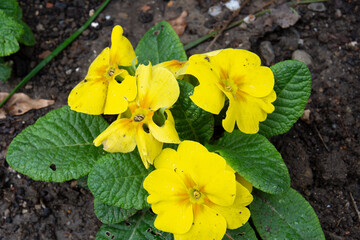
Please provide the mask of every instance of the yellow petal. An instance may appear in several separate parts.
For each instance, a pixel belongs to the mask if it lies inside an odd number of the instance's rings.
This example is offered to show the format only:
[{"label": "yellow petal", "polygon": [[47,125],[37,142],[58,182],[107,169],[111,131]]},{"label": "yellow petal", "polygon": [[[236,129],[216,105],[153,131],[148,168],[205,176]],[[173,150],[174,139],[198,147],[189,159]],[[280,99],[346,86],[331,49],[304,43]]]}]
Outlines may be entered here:
[{"label": "yellow petal", "polygon": [[226,221],[223,216],[222,216],[212,209],[204,205],[194,205],[194,222],[192,226],[188,232],[184,234],[174,234],[175,240],[203,240],[208,239],[217,240],[221,240],[225,234],[226,230]]},{"label": "yellow petal", "polygon": [[158,157],[157,156],[154,162],[154,165],[156,169],[166,169],[173,170],[177,168],[177,165],[179,161],[179,156],[177,152],[173,149],[169,148],[165,148],[165,150],[164,148]]},{"label": "yellow petal", "polygon": [[164,125],[160,127],[155,123],[152,121],[149,122],[149,128],[151,133],[158,141],[166,143],[180,143],[180,140],[177,132],[175,128],[175,124],[174,119],[170,111],[171,110],[165,110],[165,111],[167,115],[167,119],[164,124]]},{"label": "yellow petal", "polygon": [[240,227],[246,223],[250,217],[250,213],[249,209],[245,207],[251,203],[253,199],[252,195],[250,194],[246,188],[241,185],[242,184],[237,183],[236,192],[236,197],[234,202],[233,205],[225,207],[214,204],[210,204],[209,207],[211,208],[222,215],[226,220],[228,229],[235,229]]},{"label": "yellow petal", "polygon": [[72,90],[69,95],[68,100],[68,104],[72,110],[88,114],[95,115],[99,115],[104,112],[104,108],[107,91],[108,85],[107,80],[103,78],[86,79],[81,82],[76,86]]},{"label": "yellow petal", "polygon": [[172,60],[164,62],[158,64],[154,66],[154,68],[159,67],[163,67],[167,69],[177,78],[180,76],[185,74],[187,66],[188,66],[188,62],[187,61],[183,62],[181,62],[177,60]]},{"label": "yellow petal", "polygon": [[240,112],[241,110],[238,105],[238,102],[234,100],[233,96],[229,93],[226,93],[226,95],[229,99],[229,105],[227,110],[225,119],[223,119],[222,123],[223,127],[226,131],[231,133],[234,129],[235,123],[237,118],[237,114],[238,115],[243,113]]},{"label": "yellow petal", "polygon": [[132,46],[130,42],[127,38],[123,36],[123,30],[121,26],[117,25],[113,28],[111,39],[110,60],[111,65],[115,64],[119,66],[131,66],[132,61],[136,56]]},{"label": "yellow petal", "polygon": [[236,187],[235,174],[231,172],[224,169],[223,171],[219,171],[216,175],[212,176],[212,178],[204,187],[203,191],[209,199],[209,200],[218,205],[224,206],[228,206],[234,203],[235,197]]},{"label": "yellow petal", "polygon": [[103,145],[104,150],[111,152],[121,152],[125,153],[133,151],[135,149],[136,145],[135,137],[136,129],[133,125],[131,119],[119,119],[115,121],[103,132],[94,140],[94,145],[97,146]]},{"label": "yellow petal", "polygon": [[218,49],[220,50],[216,50],[202,54],[203,55],[210,56],[214,56],[221,52],[222,51],[224,50],[222,49]]},{"label": "yellow petal", "polygon": [[192,96],[190,96],[191,100],[198,106],[206,111],[210,112],[214,114],[219,114],[224,105],[225,100],[225,96],[216,84],[219,80],[218,72],[208,61],[209,57],[201,55],[193,55],[189,60],[189,65],[186,70],[186,74],[190,74],[196,77],[199,81],[199,85],[194,88],[194,92]]},{"label": "yellow petal", "polygon": [[250,193],[252,192],[253,188],[252,184],[249,182],[243,177],[238,174],[236,174],[236,181],[246,188]]},{"label": "yellow petal", "polygon": [[189,231],[192,226],[193,220],[193,212],[192,205],[189,201],[185,203],[181,201],[165,201],[157,203],[152,205],[153,210],[156,207],[159,211],[161,210],[155,220],[154,225],[157,229],[167,232],[170,232],[176,234],[183,234]]},{"label": "yellow petal", "polygon": [[108,90],[105,107],[104,112],[104,114],[119,114],[125,112],[128,107],[128,102],[132,101],[135,99],[137,90],[136,81],[135,77],[129,75],[120,83],[119,83],[113,78],[110,80]]},{"label": "yellow petal", "polygon": [[270,99],[274,99],[275,92],[273,90],[269,95],[263,98],[256,98],[249,95],[244,94],[241,99],[241,101],[237,101],[234,108],[227,111],[235,111],[236,117],[236,122],[239,129],[241,131],[248,134],[253,134],[258,132],[259,128],[259,122],[264,121],[266,118],[268,113],[270,113],[274,110],[274,106],[271,104]]},{"label": "yellow petal", "polygon": [[[156,169],[149,174],[145,179],[143,185],[145,190],[147,190],[150,195],[148,196],[147,200],[149,204],[153,204],[162,201],[177,201],[177,200],[181,201],[185,199],[185,198],[189,198],[188,194],[187,189],[182,180],[172,169]],[[157,213],[161,212],[161,206],[159,208],[153,207],[154,212]],[[163,180],[166,179],[166,181]]]},{"label": "yellow petal", "polygon": [[180,143],[177,151],[180,157],[178,168],[182,169],[196,184],[199,189],[199,191],[205,193],[210,200],[224,206],[232,204],[235,198],[236,187],[235,182],[235,174],[226,170],[226,163],[224,159],[217,154],[209,152],[206,148],[197,142],[189,141],[184,141]]},{"label": "yellow petal", "polygon": [[157,169],[149,174],[145,179],[143,185],[144,187],[150,194],[147,199],[148,203],[152,204],[153,211],[158,215],[155,221],[155,227],[163,231],[175,233],[186,233],[190,228],[193,221],[193,214],[192,207],[189,201],[189,196],[186,187],[180,178],[173,170],[165,169]]},{"label": "yellow petal", "polygon": [[249,51],[241,49],[232,49],[228,48],[230,49],[225,49],[220,52],[214,56],[210,57],[210,62],[214,62],[227,72],[229,76],[232,76],[234,73],[243,71],[245,67],[246,68],[250,68],[257,67],[261,65],[261,61],[259,57],[255,54]]},{"label": "yellow petal", "polygon": [[99,54],[91,64],[88,71],[87,75],[85,78],[85,79],[90,78],[105,78],[105,76],[108,66],[109,68],[109,63],[110,49],[107,47]]},{"label": "yellow petal", "polygon": [[237,72],[232,76],[229,76],[236,82],[238,82],[239,90],[244,92],[252,96],[257,97],[264,97],[270,94],[271,91],[273,91],[274,83],[274,77],[273,73],[270,68],[266,67],[257,67],[255,68],[248,68],[245,73]]},{"label": "yellow petal", "polygon": [[159,155],[162,149],[162,147],[163,143],[160,142],[153,137],[151,133],[146,133],[143,129],[142,125],[140,123],[137,128],[136,135],[136,141],[139,153],[144,165],[147,169],[149,168],[150,164],[153,164],[154,159]]},{"label": "yellow petal", "polygon": [[139,106],[146,109],[150,109],[155,111],[161,108],[166,107],[171,107],[177,100],[179,96],[180,92],[178,84],[173,74],[167,69],[162,67],[152,68],[151,64],[147,65],[149,66],[140,65],[136,71],[136,75],[138,78],[138,94],[139,94],[138,98]]}]

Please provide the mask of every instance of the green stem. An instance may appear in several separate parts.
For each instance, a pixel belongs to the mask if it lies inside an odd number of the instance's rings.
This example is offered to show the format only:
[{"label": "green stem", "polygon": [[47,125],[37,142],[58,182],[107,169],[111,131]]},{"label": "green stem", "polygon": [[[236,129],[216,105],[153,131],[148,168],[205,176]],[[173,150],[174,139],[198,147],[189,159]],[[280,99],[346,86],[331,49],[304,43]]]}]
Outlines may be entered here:
[{"label": "green stem", "polygon": [[1,108],[11,96],[15,93],[22,87],[34,76],[49,62],[55,57],[63,50],[81,34],[95,19],[100,13],[109,3],[112,0],[105,0],[104,2],[94,14],[87,21],[87,22],[68,38],[61,44],[43,60],[27,75],[22,80],[9,94],[0,104]]},{"label": "green stem", "polygon": [[[184,46],[184,50],[186,51],[196,46],[210,38],[215,36],[216,35],[220,32],[220,30],[216,30],[195,40],[185,45]],[[294,6],[292,5],[304,4],[320,2],[326,2],[329,0],[300,0],[298,1],[290,2],[289,5]],[[225,30],[228,30],[244,22],[244,20],[243,19],[229,25]],[[259,17],[271,11],[270,9],[265,9],[261,11],[253,15],[256,17]]]}]

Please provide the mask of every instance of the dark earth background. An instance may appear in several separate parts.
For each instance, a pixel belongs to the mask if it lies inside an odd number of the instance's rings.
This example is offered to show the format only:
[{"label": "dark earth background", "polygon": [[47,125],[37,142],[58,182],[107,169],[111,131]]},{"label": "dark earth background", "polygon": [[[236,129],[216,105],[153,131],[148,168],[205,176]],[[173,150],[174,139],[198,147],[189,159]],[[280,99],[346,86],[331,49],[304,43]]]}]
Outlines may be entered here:
[{"label": "dark earth background", "polygon": [[[287,28],[282,28],[273,23],[267,15],[260,17],[253,23],[241,25],[224,33],[209,50],[231,47],[248,49],[260,55],[267,66],[289,59],[299,59],[299,49],[311,72],[313,79],[311,95],[306,109],[310,111],[310,116],[298,121],[288,133],[271,139],[288,166],[292,181],[292,187],[298,191],[310,202],[318,216],[327,239],[360,239],[360,218],[356,203],[360,208],[360,148],[359,144],[360,114],[360,54],[358,45],[360,33],[360,3],[356,0],[333,0],[316,5],[298,5],[293,8],[302,16],[296,24]],[[55,99],[55,105],[44,109],[33,110],[21,116],[10,116],[0,121],[0,240],[64,239],[94,239],[101,224],[93,213],[93,198],[90,192],[78,186],[76,181],[61,183],[36,182],[10,168],[5,159],[7,149],[12,139],[26,127],[51,110],[67,104],[67,97],[71,89],[84,77],[91,62],[104,47],[109,46],[112,27],[116,24],[122,25],[125,34],[135,47],[145,32],[157,22],[177,17],[183,10],[188,10],[187,27],[180,39],[185,44],[200,37],[220,25],[231,16],[231,12],[223,7],[220,16],[213,17],[208,14],[209,7],[220,2],[215,0],[134,1],[126,0],[119,1],[113,0],[96,20],[100,24],[96,28],[90,27],[74,42],[44,68],[21,90],[33,98]],[[103,2],[99,0],[44,0],[19,0],[24,13],[24,20],[32,28],[37,42],[34,47],[22,47],[21,51],[11,57],[14,62],[13,78],[7,83],[0,83],[1,91],[9,92],[41,59],[49,51],[53,50],[76,30],[87,20],[92,9],[96,9]],[[251,0],[235,20],[242,18],[267,4],[272,3],[267,7],[276,8],[285,1],[264,2]],[[206,42],[188,51],[188,55],[204,52],[210,42]],[[148,12],[140,9],[146,4],[152,8]]]}]

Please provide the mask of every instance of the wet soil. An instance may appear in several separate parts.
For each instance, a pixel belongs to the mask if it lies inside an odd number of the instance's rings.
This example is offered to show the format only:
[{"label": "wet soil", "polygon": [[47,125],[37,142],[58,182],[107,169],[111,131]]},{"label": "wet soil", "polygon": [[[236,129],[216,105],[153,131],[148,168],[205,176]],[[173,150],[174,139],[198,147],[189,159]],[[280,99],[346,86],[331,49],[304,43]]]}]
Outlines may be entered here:
[{"label": "wet soil", "polygon": [[[209,50],[231,47],[248,49],[259,54],[267,65],[293,58],[294,51],[301,50],[306,55],[308,65],[313,77],[312,92],[306,109],[310,111],[310,116],[298,121],[288,133],[271,139],[288,166],[292,181],[292,187],[298,191],[310,202],[318,216],[327,239],[360,239],[360,217],[356,206],[360,206],[360,148],[359,144],[360,114],[360,54],[359,50],[360,24],[359,2],[352,0],[334,0],[316,6],[302,5],[293,6],[301,17],[296,24],[287,28],[280,27],[267,15],[260,17],[255,21],[248,24],[243,24],[223,34]],[[51,110],[67,104],[67,96],[72,88],[85,76],[89,65],[99,52],[110,43],[111,28],[117,23],[123,26],[125,34],[135,46],[146,31],[157,22],[178,16],[184,10],[188,10],[187,27],[180,40],[185,44],[200,37],[215,28],[231,17],[231,12],[223,7],[220,16],[213,17],[208,14],[208,8],[219,2],[214,0],[134,1],[113,1],[96,20],[100,26],[89,28],[63,52],[53,60],[42,70],[21,90],[34,98],[54,99],[56,104],[45,109],[31,111],[21,116],[8,116],[0,122],[0,240],[65,239],[94,239],[101,224],[96,218],[93,212],[93,198],[90,192],[78,186],[76,181],[61,183],[47,183],[34,181],[8,167],[5,157],[8,146],[12,139],[26,127]],[[12,57],[14,64],[13,78],[7,83],[0,83],[1,91],[10,91],[30,69],[40,62],[43,54],[54,49],[86,21],[92,9],[96,9],[103,1],[97,0],[88,0],[58,1],[20,0],[20,4],[24,11],[24,19],[33,30],[36,40],[35,47],[22,47],[21,51]],[[234,20],[237,20],[261,8],[266,3],[261,1],[251,1]],[[206,42],[186,52],[190,55],[203,52],[210,42]],[[275,8],[284,1],[274,1],[269,7]],[[146,4],[151,7],[146,13],[140,8]]]}]

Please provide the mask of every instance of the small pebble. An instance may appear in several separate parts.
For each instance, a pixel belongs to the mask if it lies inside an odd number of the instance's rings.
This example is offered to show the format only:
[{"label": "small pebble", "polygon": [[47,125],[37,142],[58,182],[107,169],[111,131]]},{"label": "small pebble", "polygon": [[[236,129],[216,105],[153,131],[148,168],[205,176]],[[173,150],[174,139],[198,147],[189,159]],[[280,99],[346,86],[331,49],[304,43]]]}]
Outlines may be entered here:
[{"label": "small pebble", "polygon": [[111,18],[111,16],[110,15],[106,15],[105,18],[106,20],[110,20]]},{"label": "small pebble", "polygon": [[262,56],[265,60],[266,65],[271,65],[275,58],[275,56],[274,52],[273,47],[270,41],[264,41],[260,43],[260,51]]},{"label": "small pebble", "polygon": [[97,22],[92,22],[91,24],[91,28],[92,27],[96,29],[99,27],[99,23]]},{"label": "small pebble", "polygon": [[92,9],[89,11],[89,15],[90,17],[94,15],[95,11],[96,10]]},{"label": "small pebble", "polygon": [[308,8],[313,11],[318,12],[324,12],[326,9],[325,5],[322,3],[312,3],[308,5]]},{"label": "small pebble", "polygon": [[312,65],[312,59],[310,55],[306,52],[302,50],[297,50],[293,52],[292,56],[292,60],[297,60],[302,62],[306,64],[307,66]]},{"label": "small pebble", "polygon": [[10,215],[10,210],[8,209],[7,208],[4,212],[5,219],[6,217],[7,219]]},{"label": "small pebble", "polygon": [[210,7],[208,11],[208,14],[214,17],[215,17],[221,14],[222,10],[220,5],[216,5],[211,7]]},{"label": "small pebble", "polygon": [[66,70],[65,74],[66,72],[66,75],[70,75],[72,73],[72,69],[67,69],[69,70]]},{"label": "small pebble", "polygon": [[341,18],[342,17],[342,13],[340,9],[336,9],[335,12],[335,18]]},{"label": "small pebble", "polygon": [[231,11],[235,11],[239,9],[240,7],[239,1],[237,0],[231,0],[225,3],[226,8],[227,8]]}]

